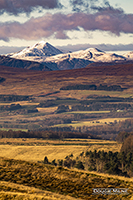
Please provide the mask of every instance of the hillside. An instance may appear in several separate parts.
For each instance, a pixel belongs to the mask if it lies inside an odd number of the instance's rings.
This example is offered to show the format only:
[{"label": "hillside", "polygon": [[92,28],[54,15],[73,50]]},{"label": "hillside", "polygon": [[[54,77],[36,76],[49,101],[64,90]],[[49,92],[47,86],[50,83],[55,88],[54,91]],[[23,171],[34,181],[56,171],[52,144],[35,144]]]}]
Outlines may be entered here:
[{"label": "hillside", "polygon": [[57,71],[38,71],[16,68],[0,66],[0,76],[5,81],[0,83],[0,128],[17,128],[34,130],[32,129],[51,129],[57,131],[78,131],[90,133],[94,138],[101,137],[105,139],[115,138],[120,131],[131,131],[133,127],[133,65],[131,61],[127,63],[110,65],[110,63],[103,64],[99,63],[95,64],[91,64],[85,68],[81,69]]},{"label": "hillside", "polygon": [[20,68],[33,70],[44,71],[51,71],[50,69],[43,64],[37,62],[24,60],[12,58],[5,56],[0,56],[0,65],[12,67],[16,68]]},{"label": "hillside", "polygon": [[[80,84],[78,83],[85,84],[105,84],[110,85],[112,84],[117,85],[118,83],[123,87],[127,87],[131,89],[133,86],[132,75],[133,77],[133,62],[124,62],[126,63],[121,63],[110,65],[110,63],[103,63],[105,64],[97,63],[93,63],[82,69],[67,70],[59,71],[55,71],[47,72],[49,71],[42,72],[31,70],[1,66],[0,67],[0,71],[1,77],[6,79],[1,85],[0,93],[3,94],[14,94],[12,93],[18,94],[31,95],[35,94],[36,95],[40,93],[41,94],[46,94],[50,92],[54,92],[59,90],[63,86],[74,84]],[[121,78],[125,76],[125,79]]]},{"label": "hillside", "polygon": [[[52,199],[50,200],[63,199],[69,200],[80,199],[92,200],[99,199],[110,199],[119,200],[120,198],[124,200],[127,199],[127,200],[132,198],[132,192],[133,186],[132,182],[128,179],[129,180],[123,180],[116,177],[98,175],[90,172],[85,172],[82,170],[67,169],[62,167],[56,167],[41,163],[25,162],[27,161],[9,159],[5,158],[0,158],[1,164],[1,172],[0,176],[1,180],[0,185],[1,189],[0,196],[1,199],[38,199]],[[100,186],[103,188],[127,188],[129,194],[122,194],[118,195],[118,193],[114,195],[113,193],[110,195],[99,194],[95,195],[93,193],[93,188],[97,188]]]}]

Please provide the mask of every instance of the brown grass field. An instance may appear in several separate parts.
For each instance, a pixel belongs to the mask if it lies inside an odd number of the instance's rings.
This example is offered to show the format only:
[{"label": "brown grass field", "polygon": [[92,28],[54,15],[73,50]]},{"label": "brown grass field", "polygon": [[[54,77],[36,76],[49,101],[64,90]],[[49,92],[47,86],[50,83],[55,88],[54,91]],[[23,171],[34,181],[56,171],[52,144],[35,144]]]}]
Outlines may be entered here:
[{"label": "brown grass field", "polygon": [[0,188],[4,190],[0,190],[0,199],[2,200],[11,199],[20,200],[21,199],[28,200],[26,199],[31,200],[74,200],[78,198],[71,197],[67,195],[63,195],[44,190],[38,189],[34,187],[25,186],[21,184],[18,184],[10,182],[4,181],[0,181]]},{"label": "brown grass field", "polygon": [[100,119],[91,121],[72,121],[72,123],[70,124],[58,124],[51,127],[62,127],[71,126],[75,128],[78,127],[86,126],[90,127],[95,126],[104,125],[106,124],[104,123],[109,124],[112,122],[117,121],[117,122],[124,121],[129,119],[133,119],[131,118],[108,118],[104,119]]},{"label": "brown grass field", "polygon": [[[6,199],[7,197],[10,199],[14,199],[15,196],[18,199],[23,199],[27,198],[32,199],[49,199],[49,196],[52,200],[55,199],[60,199],[64,198],[58,194],[65,195],[65,199],[72,199],[69,197],[74,197],[77,199],[95,200],[96,199],[106,199],[108,200],[113,199],[117,200],[122,199],[122,200],[131,199],[133,194],[133,184],[132,180],[127,178],[125,179],[121,177],[104,175],[100,174],[95,174],[92,172],[86,172],[82,170],[69,169],[56,167],[39,163],[28,162],[19,160],[0,158],[0,169],[1,171],[0,176],[1,180],[0,185],[0,190],[1,199]],[[98,188],[96,187],[109,188],[128,188],[128,195],[92,195],[92,188]],[[49,193],[45,190],[51,191]],[[54,192],[53,195],[51,192]]]},{"label": "brown grass field", "polygon": [[[47,119],[55,118],[59,117],[60,119],[70,117],[75,114],[75,112],[65,113],[65,115],[61,114],[56,115],[55,113],[57,106],[46,108],[42,108],[37,106],[40,102],[44,102],[46,100],[60,98],[74,98],[78,100],[86,100],[89,95],[105,96],[116,97],[122,97],[126,98],[128,97],[132,97],[133,93],[133,64],[118,64],[110,66],[105,66],[103,65],[99,66],[92,64],[87,67],[82,69],[70,70],[60,71],[46,72],[27,70],[15,68],[0,66],[0,76],[6,79],[4,82],[0,83],[0,94],[4,95],[32,95],[32,98],[36,98],[34,102],[28,101],[6,102],[0,102],[0,106],[5,106],[10,105],[14,103],[23,106],[36,106],[38,110],[38,114],[32,114],[26,115],[22,113],[14,112],[15,113],[4,112],[0,113],[0,122],[1,128],[11,128],[30,129],[33,123],[33,128],[44,127],[43,123]],[[128,89],[121,91],[114,91],[80,90],[60,90],[61,87],[68,85],[72,85],[74,84],[95,84],[97,85],[102,84],[113,85],[115,84]],[[77,114],[92,114],[89,112],[77,111]],[[96,123],[92,123],[91,126],[99,125]],[[53,125],[61,124],[57,122]],[[97,111],[91,112],[95,114]],[[129,117],[120,117],[123,118],[130,118]],[[111,118],[110,115],[106,118]],[[105,111],[98,111],[99,113]],[[27,124],[23,122],[28,121]],[[71,108],[71,105],[68,106]],[[112,117],[113,118],[117,117]]]},{"label": "brown grass field", "polygon": [[81,139],[75,140],[67,140],[63,141],[59,140],[46,140],[26,139],[10,139],[2,138],[4,139],[0,139],[0,154],[1,158],[2,156],[13,159],[20,159],[22,160],[35,162],[39,161],[43,161],[44,157],[47,156],[50,162],[55,159],[57,160],[60,159],[66,159],[64,158],[72,153],[75,159],[82,152],[90,151],[98,150],[113,151],[113,152],[120,151],[121,145],[114,141],[94,140],[88,140],[90,139],[84,140],[79,140]]},{"label": "brown grass field", "polygon": [[[1,82],[0,94],[4,94],[33,95],[37,96],[40,95],[44,95],[50,92],[54,92],[59,90],[62,86],[65,86],[69,84],[99,84],[105,84],[110,85],[115,84],[119,84],[123,87],[127,87],[128,89],[129,90],[124,90],[121,95],[123,95],[127,96],[132,94],[133,92],[133,64],[115,64],[117,65],[109,66],[95,66],[91,67],[91,65],[85,68],[81,69],[61,71],[45,72],[25,70],[16,68],[12,68],[3,66],[0,66],[0,76],[6,79],[7,80],[2,83]],[[63,95],[67,96],[71,96],[70,91],[65,92],[63,91],[61,95],[62,96],[64,92],[65,94]],[[120,92],[116,93],[116,95],[120,96]],[[83,96],[85,95],[84,93]]]}]

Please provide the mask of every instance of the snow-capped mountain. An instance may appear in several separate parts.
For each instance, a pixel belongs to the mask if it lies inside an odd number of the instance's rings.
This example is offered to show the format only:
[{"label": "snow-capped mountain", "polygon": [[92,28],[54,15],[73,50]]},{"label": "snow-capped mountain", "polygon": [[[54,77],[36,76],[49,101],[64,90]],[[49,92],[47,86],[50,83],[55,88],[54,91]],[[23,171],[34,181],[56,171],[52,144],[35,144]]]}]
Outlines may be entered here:
[{"label": "snow-capped mountain", "polygon": [[133,51],[128,53],[127,53],[123,55],[125,57],[129,60],[133,60]]},{"label": "snow-capped mountain", "polygon": [[32,46],[28,46],[28,47],[20,51],[15,53],[7,54],[8,56],[13,58],[20,59],[35,61],[39,61],[40,59],[44,59],[43,60],[47,57],[52,56],[59,54],[62,54],[62,51],[61,51],[50,44],[46,42],[42,41],[38,43],[37,43]]},{"label": "snow-capped mountain", "polygon": [[42,41],[30,47],[28,47],[16,53],[7,54],[8,57],[25,60],[28,60],[37,62],[41,63],[49,68],[49,69],[54,70],[74,69],[79,68],[83,68],[87,66],[89,64],[95,62],[112,62],[125,61],[129,59],[129,57],[133,58],[132,56],[133,54],[130,56],[123,56],[112,53],[107,53],[96,48],[91,48],[70,53],[64,53],[47,42]]},{"label": "snow-capped mountain", "polygon": [[47,57],[45,60],[46,62],[50,61],[53,62],[57,62],[61,60],[67,59],[71,60],[75,58],[76,59],[81,59],[88,60],[92,62],[110,62],[122,60],[124,60],[126,59],[122,56],[115,54],[109,53],[105,53],[105,52],[100,50],[96,48],[90,48],[88,49],[79,51],[70,53],[56,55],[56,56]]}]

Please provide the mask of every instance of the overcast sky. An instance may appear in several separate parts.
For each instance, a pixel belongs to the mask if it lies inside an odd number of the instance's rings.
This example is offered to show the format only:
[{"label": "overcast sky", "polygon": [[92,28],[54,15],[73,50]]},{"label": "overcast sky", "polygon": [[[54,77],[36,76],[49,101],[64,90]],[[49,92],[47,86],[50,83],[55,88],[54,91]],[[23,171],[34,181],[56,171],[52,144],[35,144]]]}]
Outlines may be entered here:
[{"label": "overcast sky", "polygon": [[42,40],[46,41],[50,43],[55,46],[70,48],[76,50],[93,46],[94,47],[101,47],[101,50],[133,50],[133,0],[65,0],[0,0],[0,53],[6,53],[19,50],[23,47],[31,45]]}]

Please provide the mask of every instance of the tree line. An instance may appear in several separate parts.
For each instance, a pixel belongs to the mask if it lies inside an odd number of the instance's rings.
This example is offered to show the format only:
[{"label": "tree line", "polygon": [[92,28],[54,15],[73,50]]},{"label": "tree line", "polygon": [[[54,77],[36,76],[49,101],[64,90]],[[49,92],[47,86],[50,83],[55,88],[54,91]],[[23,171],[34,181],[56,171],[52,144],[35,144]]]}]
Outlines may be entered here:
[{"label": "tree line", "polygon": [[53,130],[47,131],[48,130],[42,131],[44,130],[40,131],[36,131],[28,130],[27,132],[25,131],[20,131],[22,130],[16,131],[14,131],[10,129],[11,130],[6,131],[2,130],[0,130],[0,138],[34,138],[51,139],[56,139],[73,138],[84,138],[82,139],[92,138],[93,139],[98,138],[90,134],[78,132],[58,131],[51,131]]},{"label": "tree line", "polygon": [[12,102],[12,101],[16,102],[14,101],[25,101],[30,100],[30,96],[16,95],[0,95],[0,101]]},{"label": "tree line", "polygon": [[99,86],[95,85],[96,84],[86,85],[81,84],[77,84],[75,85],[71,85],[65,86],[60,88],[60,90],[98,90],[113,91],[123,91],[125,89],[127,88],[123,88],[119,85],[113,85],[109,86],[100,84]]},{"label": "tree line", "polygon": [[6,79],[2,77],[0,77],[0,83],[4,82]]},{"label": "tree line", "polygon": [[[113,151],[105,152],[104,150],[100,151],[94,150],[95,151],[91,151],[81,152],[79,156],[75,159],[72,157],[74,157],[72,153],[68,156],[66,156],[64,160],[56,160],[56,158],[51,162],[50,163],[46,155],[44,158],[44,161],[42,161],[46,164],[49,164],[62,167],[75,168],[81,169],[83,170],[85,169],[89,171],[96,171],[102,173],[106,173],[111,174],[124,176],[129,177],[133,177],[133,133],[131,133],[124,141],[121,148],[120,152],[111,152]],[[122,134],[121,134],[122,136],[124,135]]]}]

